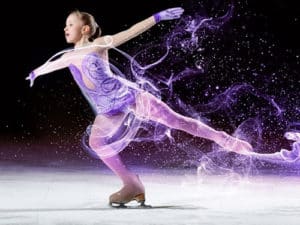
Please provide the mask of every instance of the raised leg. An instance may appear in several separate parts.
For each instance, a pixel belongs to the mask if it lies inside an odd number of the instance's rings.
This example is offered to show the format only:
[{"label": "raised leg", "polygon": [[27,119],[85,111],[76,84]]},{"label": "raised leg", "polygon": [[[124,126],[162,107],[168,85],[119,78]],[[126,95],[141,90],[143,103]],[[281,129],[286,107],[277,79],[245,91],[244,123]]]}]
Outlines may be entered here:
[{"label": "raised leg", "polygon": [[248,152],[252,151],[252,146],[247,142],[233,137],[222,131],[218,131],[198,120],[181,115],[172,110],[169,106],[154,96],[146,92],[142,92],[137,95],[135,108],[134,106],[133,110],[137,116],[143,119],[147,119],[158,122],[172,128],[184,131],[195,136],[205,138],[213,141],[225,149],[243,154],[247,154]]}]

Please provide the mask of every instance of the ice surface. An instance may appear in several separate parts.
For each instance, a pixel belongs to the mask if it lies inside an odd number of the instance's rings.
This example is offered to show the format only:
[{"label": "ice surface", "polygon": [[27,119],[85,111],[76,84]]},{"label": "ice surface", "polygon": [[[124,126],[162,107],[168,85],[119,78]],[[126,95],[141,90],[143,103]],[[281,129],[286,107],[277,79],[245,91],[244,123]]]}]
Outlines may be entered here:
[{"label": "ice surface", "polygon": [[135,172],[139,172],[140,176],[146,187],[146,203],[156,206],[175,206],[170,208],[144,209],[113,209],[108,206],[108,196],[121,187],[121,183],[109,170],[98,168],[48,168],[38,167],[34,168],[17,166],[2,166],[0,177],[0,225],[13,224],[17,225],[26,224],[36,224],[87,225],[91,224],[96,225],[125,224],[138,225],[145,224],[150,225],[167,224],[177,225],[188,224],[230,225],[239,224],[280,225],[284,224],[299,225],[300,217],[300,177],[258,176],[253,177],[225,176],[200,176],[193,170],[153,170],[142,168],[134,168]]}]

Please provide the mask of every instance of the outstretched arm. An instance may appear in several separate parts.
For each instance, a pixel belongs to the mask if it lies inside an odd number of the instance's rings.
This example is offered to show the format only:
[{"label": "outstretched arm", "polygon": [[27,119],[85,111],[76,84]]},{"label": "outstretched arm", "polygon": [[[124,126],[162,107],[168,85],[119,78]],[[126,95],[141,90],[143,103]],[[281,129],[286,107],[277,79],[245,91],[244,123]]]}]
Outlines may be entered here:
[{"label": "outstretched arm", "polygon": [[111,36],[106,36],[95,39],[94,43],[100,45],[105,46],[108,48],[112,47],[116,47],[124,43],[133,38],[146,31],[156,24],[157,23],[163,20],[171,20],[175,19],[180,18],[180,17],[184,11],[182,8],[178,7],[174,8],[172,8],[159,12],[148,18],[134,25],[128,29]]},{"label": "outstretched arm", "polygon": [[25,79],[30,81],[30,87],[32,87],[35,79],[39,76],[55,71],[66,67],[68,66],[67,59],[67,58],[64,54],[62,57],[53,61],[47,61],[46,63],[32,71],[27,78]]}]

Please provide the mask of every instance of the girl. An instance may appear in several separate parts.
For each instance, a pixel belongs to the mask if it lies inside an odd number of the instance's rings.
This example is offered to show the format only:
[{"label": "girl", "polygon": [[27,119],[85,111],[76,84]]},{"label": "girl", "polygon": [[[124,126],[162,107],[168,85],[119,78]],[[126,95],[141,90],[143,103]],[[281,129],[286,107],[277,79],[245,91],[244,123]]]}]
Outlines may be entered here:
[{"label": "girl", "polygon": [[167,105],[153,95],[141,89],[133,83],[128,81],[120,76],[116,76],[109,65],[108,50],[116,47],[144,32],[162,20],[171,20],[179,18],[182,14],[184,10],[179,7],[165,10],[155,14],[126,30],[111,36],[100,36],[100,29],[93,16],[85,12],[75,11],[69,14],[66,20],[66,25],[64,29],[66,42],[74,45],[73,49],[65,51],[61,57],[52,61],[48,60],[45,64],[34,70],[30,74],[26,79],[30,81],[31,87],[36,77],[37,77],[68,66],[76,82],[84,95],[91,105],[96,115],[96,117],[90,132],[89,141],[89,146],[101,159],[123,182],[123,188],[109,197],[109,204],[114,204],[123,205],[134,200],[144,205],[145,199],[145,189],[138,176],[130,172],[122,162],[118,153],[126,147],[135,135],[139,124],[135,121],[148,120],[160,123],[168,127],[181,130],[193,135],[211,140],[227,150],[243,154],[246,154],[252,150],[252,146],[247,142],[233,137],[224,132],[218,131],[195,119],[186,117],[175,112]]}]

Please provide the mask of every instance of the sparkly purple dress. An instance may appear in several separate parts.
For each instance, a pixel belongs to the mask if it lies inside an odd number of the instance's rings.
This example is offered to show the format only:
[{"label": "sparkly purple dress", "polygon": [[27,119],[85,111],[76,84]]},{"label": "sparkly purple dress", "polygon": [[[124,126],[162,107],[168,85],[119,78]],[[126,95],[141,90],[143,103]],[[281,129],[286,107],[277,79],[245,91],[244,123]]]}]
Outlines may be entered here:
[{"label": "sparkly purple dress", "polygon": [[124,112],[128,109],[128,106],[132,105],[135,101],[136,90],[123,84],[111,71],[108,63],[101,59],[97,53],[90,53],[83,58],[81,70],[87,78],[94,84],[94,88],[92,89],[86,86],[83,80],[82,75],[79,69],[73,64],[69,65],[69,68],[75,80],[83,94],[88,101],[92,107],[96,115],[101,114],[114,115],[119,113]]}]

